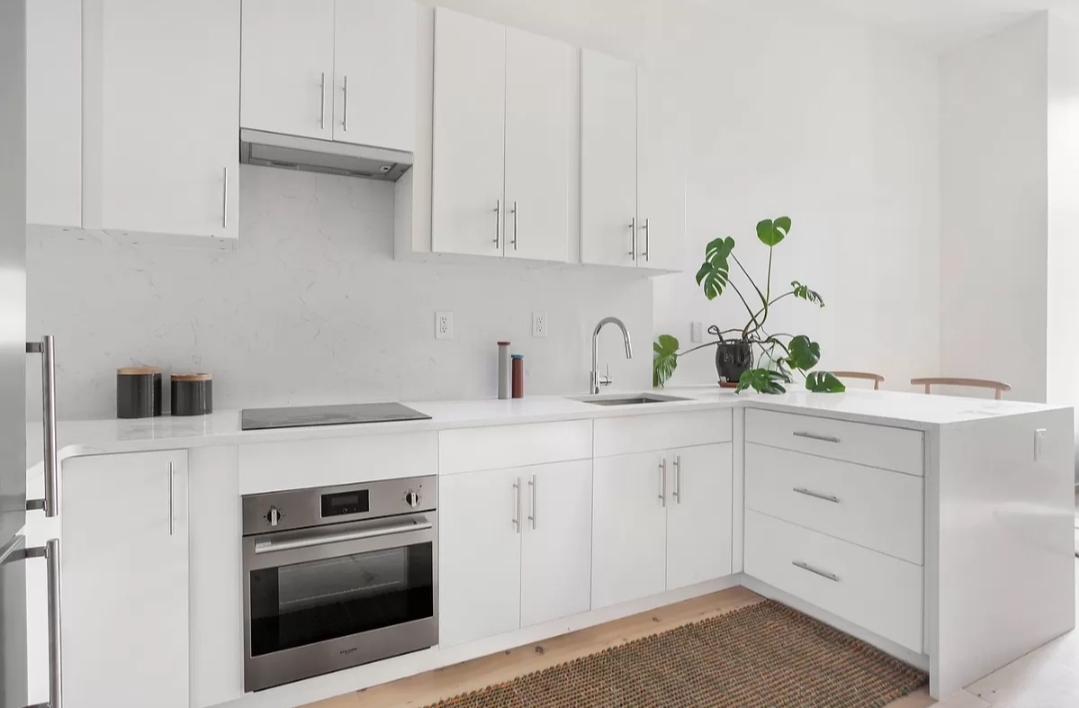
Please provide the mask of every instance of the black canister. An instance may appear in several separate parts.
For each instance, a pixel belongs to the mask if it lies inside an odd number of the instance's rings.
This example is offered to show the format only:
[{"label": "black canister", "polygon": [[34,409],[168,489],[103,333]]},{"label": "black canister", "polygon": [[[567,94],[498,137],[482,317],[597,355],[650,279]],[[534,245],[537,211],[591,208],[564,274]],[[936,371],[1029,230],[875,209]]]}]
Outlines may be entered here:
[{"label": "black canister", "polygon": [[160,369],[149,367],[126,367],[117,369],[117,419],[133,419],[154,417],[162,415],[162,377]]},{"label": "black canister", "polygon": [[192,374],[174,374],[171,378],[171,415],[176,416],[197,416],[212,413],[212,374],[194,373]]}]

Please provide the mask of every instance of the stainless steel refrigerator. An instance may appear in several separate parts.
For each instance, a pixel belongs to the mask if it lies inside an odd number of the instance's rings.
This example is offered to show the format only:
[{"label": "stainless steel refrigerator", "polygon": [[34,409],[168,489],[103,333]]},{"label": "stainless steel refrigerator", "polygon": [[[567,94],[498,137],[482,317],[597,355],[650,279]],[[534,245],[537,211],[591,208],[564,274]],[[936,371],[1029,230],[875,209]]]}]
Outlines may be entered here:
[{"label": "stainless steel refrigerator", "polygon": [[[27,563],[48,563],[48,587],[40,590],[49,594],[50,696],[46,707],[61,708],[59,584],[59,540],[52,540],[43,548],[28,548],[22,535],[28,507],[54,517],[59,511],[51,337],[36,343],[26,343],[26,46],[26,0],[0,0],[0,708],[24,708],[27,704]],[[26,501],[26,365],[43,366],[46,499]]]}]

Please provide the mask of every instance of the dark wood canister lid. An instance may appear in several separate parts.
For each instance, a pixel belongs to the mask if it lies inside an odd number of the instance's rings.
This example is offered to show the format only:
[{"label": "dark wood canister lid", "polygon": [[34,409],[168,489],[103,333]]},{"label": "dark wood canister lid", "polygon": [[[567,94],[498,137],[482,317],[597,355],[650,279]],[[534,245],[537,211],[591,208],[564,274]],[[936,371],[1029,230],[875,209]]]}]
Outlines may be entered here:
[{"label": "dark wood canister lid", "polygon": [[206,373],[185,373],[183,374],[173,374],[170,378],[174,381],[189,382],[208,381],[212,380],[212,374]]},{"label": "dark wood canister lid", "polygon": [[159,374],[161,373],[161,369],[154,367],[123,367],[117,369],[117,376],[141,376]]}]

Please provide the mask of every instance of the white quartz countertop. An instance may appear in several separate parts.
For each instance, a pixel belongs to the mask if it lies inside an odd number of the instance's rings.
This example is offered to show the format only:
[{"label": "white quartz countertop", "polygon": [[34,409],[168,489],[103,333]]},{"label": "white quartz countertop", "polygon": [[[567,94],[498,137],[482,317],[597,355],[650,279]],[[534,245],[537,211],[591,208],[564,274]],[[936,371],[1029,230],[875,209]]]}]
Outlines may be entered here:
[{"label": "white quartz countertop", "polygon": [[[240,430],[240,410],[222,410],[207,416],[126,420],[59,421],[58,440],[61,459],[73,456],[368,435],[636,415],[744,406],[924,430],[944,425],[991,417],[1015,415],[1058,408],[1039,404],[881,391],[852,390],[841,394],[816,394],[799,390],[772,397],[711,387],[667,387],[661,393],[687,400],[626,406],[600,406],[577,400],[585,397],[543,396],[510,400],[406,401],[407,405],[432,417],[428,420],[251,431]],[[28,424],[27,447],[28,478],[40,474],[42,454],[40,422]],[[607,392],[601,398],[620,394]],[[621,392],[624,396],[640,392]]]}]

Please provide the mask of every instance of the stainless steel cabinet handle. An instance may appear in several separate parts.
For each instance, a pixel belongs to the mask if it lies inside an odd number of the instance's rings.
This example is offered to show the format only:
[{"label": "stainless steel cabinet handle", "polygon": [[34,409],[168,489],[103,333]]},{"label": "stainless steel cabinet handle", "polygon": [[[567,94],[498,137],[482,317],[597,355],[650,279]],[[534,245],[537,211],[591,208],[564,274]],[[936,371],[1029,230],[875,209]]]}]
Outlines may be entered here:
[{"label": "stainless steel cabinet handle", "polygon": [[803,488],[794,488],[793,492],[814,498],[831,502],[837,504],[841,503],[840,502],[839,498],[831,495],[827,495],[819,493]]},{"label": "stainless steel cabinet handle", "polygon": [[535,531],[536,527],[537,489],[536,475],[534,473],[529,482],[531,494],[530,511],[529,519],[531,523],[531,528]]},{"label": "stainless steel cabinet handle", "polygon": [[44,510],[46,517],[56,517],[60,512],[59,462],[57,448],[54,341],[52,336],[44,336],[41,341],[26,343],[25,352],[42,354],[43,445],[43,459],[45,490],[45,500],[28,500],[26,506],[28,510]]},{"label": "stainless steel cabinet handle", "polygon": [[502,200],[498,199],[496,202],[495,214],[496,212],[496,233],[494,241],[496,248],[498,248],[501,240],[502,209]]},{"label": "stainless steel cabinet handle", "polygon": [[169,507],[169,532],[170,536],[174,535],[174,463],[170,462],[168,466]]},{"label": "stainless steel cabinet handle", "polygon": [[513,239],[512,243],[514,251],[516,251],[518,247],[518,201],[513,201],[512,211],[513,219]]},{"label": "stainless steel cabinet handle", "polygon": [[661,506],[665,507],[666,505],[667,486],[666,481],[667,473],[666,475],[667,466],[666,457],[659,464],[661,487],[661,491],[659,498],[661,501]]},{"label": "stainless steel cabinet handle", "polygon": [[0,564],[44,558],[47,564],[47,582],[49,645],[49,698],[48,702],[27,708],[61,708],[62,704],[61,598],[61,586],[59,540],[55,539],[48,540],[45,547],[23,548],[9,552],[11,545],[22,545],[16,536],[16,544],[12,544],[0,551]]},{"label": "stainless steel cabinet handle", "polygon": [[512,523],[517,532],[520,533],[521,529],[520,518],[520,479],[518,478],[513,482],[514,496],[514,513]]},{"label": "stainless steel cabinet handle", "polygon": [[367,539],[426,530],[433,528],[433,524],[429,521],[424,520],[395,525],[335,534],[331,534],[285,541],[270,541],[256,543],[253,551],[257,554],[306,548],[334,543]]},{"label": "stainless steel cabinet handle", "polygon": [[326,84],[325,80],[326,76],[325,72],[322,72],[320,82],[320,128],[325,130],[326,99]]},{"label": "stainless steel cabinet handle", "polygon": [[839,578],[834,574],[817,569],[801,561],[792,561],[792,565],[835,582],[839,582]]},{"label": "stainless steel cabinet handle", "polygon": [[643,256],[646,262],[650,261],[650,220],[646,218],[643,223],[642,229],[643,229],[645,238]]},{"label": "stainless steel cabinet handle", "polygon": [[638,258],[637,245],[637,220],[635,216],[631,221],[629,228],[631,233],[632,241],[631,249],[629,252],[635,262]]},{"label": "stainless steel cabinet handle", "polygon": [[673,465],[675,476],[675,484],[673,494],[673,496],[679,505],[681,502],[681,465],[680,456],[675,456]]},{"label": "stainless steel cabinet handle", "polygon": [[228,223],[228,168],[224,167],[223,190],[223,214],[222,227],[227,229]]},{"label": "stainless steel cabinet handle", "polygon": [[831,443],[839,443],[841,442],[839,438],[831,436],[827,436],[806,432],[796,432],[792,435],[799,437]]},{"label": "stainless steel cabinet handle", "polygon": [[348,129],[348,79],[346,74],[343,79],[343,101],[344,99],[343,108],[343,129],[346,133]]}]

